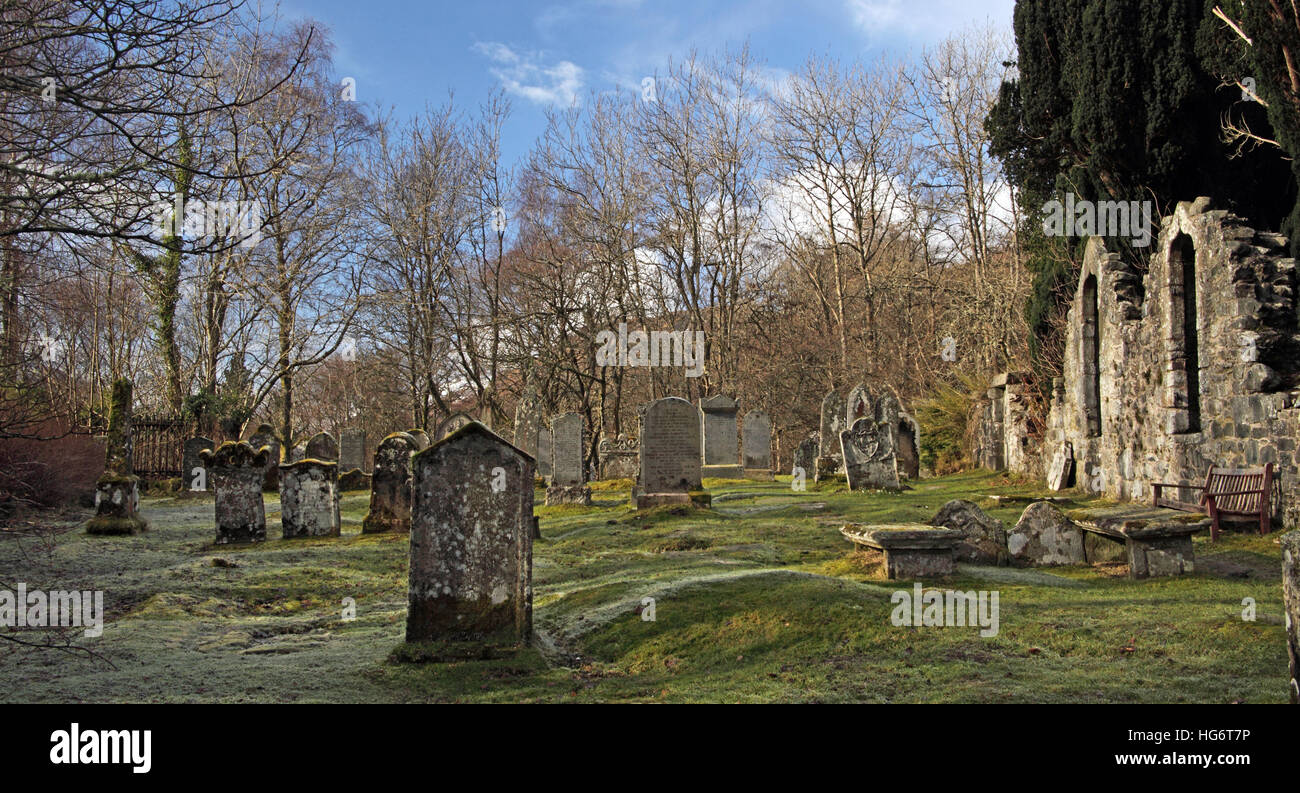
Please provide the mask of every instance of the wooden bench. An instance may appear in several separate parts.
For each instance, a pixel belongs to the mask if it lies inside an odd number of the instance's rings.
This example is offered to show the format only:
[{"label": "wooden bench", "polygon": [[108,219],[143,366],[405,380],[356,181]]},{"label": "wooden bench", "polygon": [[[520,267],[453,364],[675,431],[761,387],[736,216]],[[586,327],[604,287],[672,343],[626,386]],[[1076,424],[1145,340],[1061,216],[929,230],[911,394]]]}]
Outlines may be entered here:
[{"label": "wooden bench", "polygon": [[[1166,483],[1153,483],[1153,506],[1170,508],[1190,512],[1197,512],[1208,515],[1211,521],[1211,540],[1217,540],[1223,516],[1258,520],[1261,535],[1269,533],[1272,507],[1271,494],[1273,483],[1273,464],[1269,463],[1260,468],[1244,469],[1210,468],[1203,486]],[[1198,502],[1194,503],[1161,497],[1165,488],[1198,490],[1202,493]]]},{"label": "wooden bench", "polygon": [[967,535],[964,531],[919,524],[868,525],[849,523],[841,527],[841,534],[856,545],[884,551],[887,579],[917,579],[929,576],[949,576],[955,572],[954,545]]}]

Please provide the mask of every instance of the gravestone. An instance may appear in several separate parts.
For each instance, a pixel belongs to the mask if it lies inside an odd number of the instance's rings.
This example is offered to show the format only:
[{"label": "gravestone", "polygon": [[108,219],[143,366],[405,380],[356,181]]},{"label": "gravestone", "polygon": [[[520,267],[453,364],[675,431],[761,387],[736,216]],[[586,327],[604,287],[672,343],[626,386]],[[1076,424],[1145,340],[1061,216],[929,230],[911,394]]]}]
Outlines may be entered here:
[{"label": "gravestone", "polygon": [[591,505],[591,488],[585,484],[583,473],[583,417],[576,413],[567,413],[552,419],[551,426],[553,441],[553,463],[551,483],[546,492],[546,505],[570,504]]},{"label": "gravestone", "polygon": [[428,433],[421,429],[417,428],[412,428],[406,432],[415,442],[417,446],[417,451],[421,451],[429,447],[431,442]]},{"label": "gravestone", "polygon": [[537,475],[549,482],[551,481],[551,456],[555,450],[555,440],[551,433],[551,429],[543,422],[542,426],[537,428]]},{"label": "gravestone", "polygon": [[920,447],[920,434],[919,427],[914,419],[906,413],[900,413],[897,423],[896,446],[896,452],[901,473],[910,479],[919,479],[921,474]]},{"label": "gravestone", "polygon": [[738,437],[737,418],[738,406],[735,400],[724,395],[717,395],[701,400],[699,405],[702,416],[703,477],[739,479],[744,477],[744,470],[738,463]]},{"label": "gravestone", "polygon": [[452,414],[439,423],[436,434],[437,439],[444,438],[467,425],[476,421],[474,418],[463,412],[457,412]]},{"label": "gravestone", "polygon": [[846,401],[845,427],[850,429],[859,418],[877,418],[876,404],[870,392],[865,384],[859,383],[852,388]]},{"label": "gravestone", "polygon": [[1290,704],[1300,704],[1300,531],[1291,531],[1280,538],[1282,549],[1283,604],[1285,611],[1285,633],[1288,647]]},{"label": "gravestone", "polygon": [[216,527],[216,544],[259,542],[266,539],[265,513],[262,493],[268,452],[265,448],[255,450],[246,442],[225,442],[215,450],[205,450],[200,453],[215,495],[214,508]]},{"label": "gravestone", "polygon": [[123,378],[113,382],[104,472],[97,478],[95,496],[96,515],[85,524],[87,533],[93,535],[127,535],[147,530],[147,522],[138,516],[139,496],[139,479],[133,473],[133,385],[130,380]]},{"label": "gravestone", "polygon": [[881,489],[900,490],[896,458],[893,443],[893,434],[889,425],[877,422],[873,417],[858,418],[850,429],[841,433],[841,449],[850,490]]},{"label": "gravestone", "polygon": [[796,469],[803,472],[805,477],[815,473],[815,468],[820,441],[817,433],[812,433],[799,444],[793,455],[792,474],[797,474]]},{"label": "gravestone", "polygon": [[264,480],[264,490],[273,491],[278,490],[278,481],[279,465],[281,461],[281,447],[279,442],[276,438],[274,429],[270,424],[264,423],[258,426],[256,432],[252,434],[248,440],[249,444],[256,450],[266,446],[269,450]]},{"label": "gravestone", "polygon": [[1057,449],[1052,459],[1048,473],[1047,480],[1048,488],[1053,491],[1058,491],[1068,488],[1073,484],[1074,474],[1074,459],[1072,442],[1064,441]]},{"label": "gravestone", "polygon": [[637,475],[639,452],[639,445],[634,439],[630,439],[621,433],[616,439],[605,438],[601,440],[599,447],[600,465],[600,479],[635,479]]},{"label": "gravestone", "polygon": [[769,480],[773,478],[771,470],[771,423],[769,415],[760,410],[752,410],[745,414],[743,425],[743,449],[742,456],[745,477],[751,479]]},{"label": "gravestone", "polygon": [[535,392],[530,385],[524,392],[516,406],[514,430],[514,445],[518,448],[536,459],[538,455],[538,436],[542,421],[540,406]]},{"label": "gravestone", "polygon": [[280,466],[280,482],[282,537],[286,539],[309,537],[336,537],[340,535],[340,518],[338,476],[338,464],[331,462],[310,459]]},{"label": "gravestone", "polygon": [[338,476],[339,492],[356,491],[368,491],[371,487],[371,474],[365,472],[359,469],[354,469],[347,471],[341,471]]},{"label": "gravestone", "polygon": [[407,642],[471,643],[475,648],[528,643],[532,630],[532,567],[534,460],[476,421],[412,457],[413,466]]},{"label": "gravestone", "polygon": [[308,439],[304,447],[302,459],[311,459],[325,461],[337,462],[339,458],[339,448],[337,442],[329,433],[320,432]]},{"label": "gravestone", "polygon": [[362,533],[409,532],[411,515],[411,455],[421,450],[417,440],[408,433],[398,432],[387,436],[376,449],[371,480],[371,494],[369,510],[362,523]]},{"label": "gravestone", "polygon": [[816,481],[820,481],[826,477],[842,471],[843,463],[839,440],[840,434],[847,426],[844,422],[846,411],[845,401],[837,391],[830,391],[822,400],[818,458],[815,468],[812,472]]},{"label": "gravestone", "polygon": [[640,420],[642,429],[640,438],[638,478],[635,494],[638,509],[664,504],[692,504],[692,493],[701,490],[701,413],[693,404],[681,398],[667,397],[650,403],[644,407]]},{"label": "gravestone", "polygon": [[338,465],[340,473],[355,470],[366,470],[367,461],[365,455],[366,431],[358,429],[343,429],[340,435]]},{"label": "gravestone", "polygon": [[1012,563],[1018,566],[1049,566],[1082,564],[1087,562],[1083,530],[1055,506],[1048,501],[1037,501],[1028,506],[1015,526],[1007,535],[1007,547]]},{"label": "gravestone", "polygon": [[209,438],[199,436],[187,439],[183,445],[182,466],[182,480],[184,484],[184,491],[191,492],[206,492],[211,490],[206,471],[200,457],[200,452],[205,449],[213,449],[216,444]]}]

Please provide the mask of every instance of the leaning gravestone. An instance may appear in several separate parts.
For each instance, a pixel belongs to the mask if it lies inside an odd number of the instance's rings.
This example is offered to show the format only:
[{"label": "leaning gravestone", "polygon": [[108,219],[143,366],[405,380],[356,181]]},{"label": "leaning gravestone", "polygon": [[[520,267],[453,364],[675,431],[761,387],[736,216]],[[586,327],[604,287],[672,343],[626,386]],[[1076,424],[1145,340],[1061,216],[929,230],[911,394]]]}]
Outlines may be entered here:
[{"label": "leaning gravestone", "polygon": [[896,490],[900,489],[896,458],[893,445],[893,435],[889,426],[875,421],[871,416],[856,420],[850,429],[841,433],[841,449],[850,490],[879,489]]},{"label": "leaning gravestone", "polygon": [[147,522],[138,516],[139,494],[139,478],[133,474],[133,382],[123,378],[113,382],[104,471],[96,481],[95,503],[96,515],[86,523],[86,533],[94,535],[114,535],[133,534],[147,529]]},{"label": "leaning gravestone", "polygon": [[822,400],[818,458],[814,473],[815,480],[819,481],[842,470],[843,463],[839,440],[840,434],[847,426],[844,422],[846,409],[845,402],[838,392],[830,391]]},{"label": "leaning gravestone", "polygon": [[1285,630],[1288,648],[1290,700],[1291,704],[1300,704],[1300,531],[1291,531],[1280,538],[1283,554],[1282,568],[1283,588],[1283,597],[1285,612]]},{"label": "leaning gravestone", "polygon": [[1072,443],[1066,440],[1058,448],[1052,459],[1048,473],[1047,480],[1048,488],[1053,491],[1059,491],[1071,486],[1073,482],[1074,472],[1074,460]]},{"label": "leaning gravestone", "polygon": [[591,488],[585,484],[583,473],[583,426],[582,415],[575,413],[566,413],[551,420],[553,443],[553,463],[551,483],[546,492],[546,505],[572,504],[589,505],[591,501]]},{"label": "leaning gravestone", "polygon": [[355,470],[365,470],[366,464],[365,452],[366,440],[366,431],[358,429],[343,429],[340,435],[338,465],[340,473]]},{"label": "leaning gravestone", "polygon": [[743,467],[738,464],[738,439],[737,418],[738,406],[735,400],[724,395],[717,395],[699,401],[702,417],[703,477],[740,479],[744,477]]},{"label": "leaning gravestone", "polygon": [[476,421],[474,418],[463,412],[457,412],[452,414],[439,423],[436,434],[437,439],[444,438],[465,426]]},{"label": "leaning gravestone", "polygon": [[652,402],[645,407],[640,417],[641,433],[638,479],[635,494],[638,509],[664,504],[688,504],[692,502],[692,492],[701,490],[701,413],[693,404],[681,398],[669,397]]},{"label": "leaning gravestone", "polygon": [[203,437],[193,437],[184,441],[182,460],[183,481],[185,485],[185,490],[192,492],[205,492],[211,490],[206,471],[200,457],[200,452],[205,449],[211,449],[215,447],[215,443],[209,438]]},{"label": "leaning gravestone", "polygon": [[407,642],[470,642],[477,647],[526,643],[532,636],[532,565],[534,460],[476,421],[413,456],[413,465]]},{"label": "leaning gravestone", "polygon": [[369,510],[362,523],[362,533],[410,532],[411,478],[411,455],[421,450],[416,439],[406,432],[392,433],[382,441],[376,449],[371,480],[371,494]]},{"label": "leaning gravestone", "polygon": [[771,423],[769,415],[760,410],[753,410],[745,414],[743,425],[743,450],[742,455],[745,477],[752,479],[772,479],[770,450],[771,446]]},{"label": "leaning gravestone", "polygon": [[281,458],[279,441],[276,439],[274,429],[270,424],[262,423],[248,439],[248,443],[256,450],[264,446],[269,447],[268,459],[264,479],[264,490],[273,491],[278,490],[278,475]]},{"label": "leaning gravestone", "polygon": [[336,537],[340,535],[340,518],[338,476],[338,467],[336,463],[311,459],[280,466],[280,480],[282,537],[286,539],[306,537]]},{"label": "leaning gravestone", "polygon": [[310,438],[305,445],[302,459],[310,459],[337,462],[339,458],[339,447],[334,438],[328,433],[320,432]]},{"label": "leaning gravestone", "polygon": [[213,451],[205,450],[201,453],[215,496],[214,510],[217,532],[215,544],[259,542],[266,539],[265,514],[262,491],[268,454],[265,448],[258,450],[243,442],[225,442]]},{"label": "leaning gravestone", "polygon": [[797,474],[796,468],[806,477],[811,473],[815,473],[815,467],[818,454],[819,442],[818,433],[812,433],[809,437],[805,438],[796,449],[793,457],[792,472]]}]

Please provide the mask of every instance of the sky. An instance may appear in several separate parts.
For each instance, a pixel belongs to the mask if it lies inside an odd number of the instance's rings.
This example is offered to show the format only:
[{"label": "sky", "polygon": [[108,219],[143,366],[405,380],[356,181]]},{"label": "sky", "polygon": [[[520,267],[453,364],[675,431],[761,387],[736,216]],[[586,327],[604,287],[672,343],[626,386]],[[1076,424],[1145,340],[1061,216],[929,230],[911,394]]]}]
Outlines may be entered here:
[{"label": "sky", "polygon": [[706,55],[747,45],[774,78],[795,70],[811,55],[871,60],[886,52],[901,55],[915,52],[973,24],[992,24],[1010,31],[1013,0],[738,0],[731,2],[676,0],[570,0],[564,2],[401,0],[289,0],[278,5],[283,19],[313,18],[329,28],[335,47],[335,63],[339,78],[355,78],[357,100],[405,120],[454,97],[457,107],[473,111],[497,86],[505,90],[514,111],[502,135],[505,165],[520,162],[544,128],[546,107],[583,101],[592,90],[633,89],[693,48]]}]

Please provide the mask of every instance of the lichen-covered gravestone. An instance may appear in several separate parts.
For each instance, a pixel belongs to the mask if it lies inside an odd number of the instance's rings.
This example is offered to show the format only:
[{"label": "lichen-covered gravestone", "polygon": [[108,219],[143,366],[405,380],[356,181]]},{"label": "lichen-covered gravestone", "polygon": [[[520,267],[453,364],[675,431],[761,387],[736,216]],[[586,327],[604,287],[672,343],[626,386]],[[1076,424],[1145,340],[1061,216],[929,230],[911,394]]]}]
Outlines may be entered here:
[{"label": "lichen-covered gravestone", "polygon": [[565,504],[591,505],[591,488],[585,484],[583,465],[583,426],[582,415],[575,413],[567,413],[553,419],[551,425],[553,440],[553,469],[551,483],[546,492],[546,506]]},{"label": "lichen-covered gravestone", "polygon": [[599,447],[600,465],[600,479],[635,479],[637,474],[639,451],[639,444],[621,433],[616,439],[605,438],[601,440]]},{"label": "lichen-covered gravestone", "polygon": [[280,466],[280,482],[282,537],[286,539],[308,537],[336,537],[340,535],[340,517],[337,463],[309,459]]},{"label": "lichen-covered gravestone", "polygon": [[344,472],[356,470],[365,470],[366,466],[365,450],[366,442],[366,433],[363,429],[343,429],[340,435],[338,465],[339,471]]},{"label": "lichen-covered gravestone", "polygon": [[538,453],[538,436],[541,425],[541,412],[536,393],[530,385],[525,390],[516,406],[513,440],[516,447],[536,458]]},{"label": "lichen-covered gravestone", "polygon": [[528,643],[532,629],[532,565],[534,460],[478,422],[472,422],[413,457],[412,497],[407,642],[468,642],[478,647]]},{"label": "lichen-covered gravestone", "polygon": [[338,462],[339,457],[339,447],[334,438],[328,433],[320,432],[310,438],[305,445],[302,459],[309,459]]},{"label": "lichen-covered gravestone", "polygon": [[417,440],[408,433],[398,432],[390,435],[381,442],[375,452],[373,473],[371,479],[371,494],[369,510],[362,523],[362,533],[409,532],[411,521],[411,455],[421,450]]},{"label": "lichen-covered gravestone", "polygon": [[147,522],[138,516],[139,494],[139,479],[133,473],[133,438],[132,419],[133,385],[130,380],[120,379],[113,384],[104,473],[97,480],[95,498],[96,515],[86,524],[86,533],[94,535],[112,535],[133,534],[147,529]]},{"label": "lichen-covered gravestone", "polygon": [[760,410],[752,410],[745,414],[743,422],[742,451],[743,466],[746,478],[772,480],[770,449],[771,445],[771,423],[769,415]]},{"label": "lichen-covered gravestone", "polygon": [[216,544],[260,542],[266,540],[265,512],[263,498],[263,486],[269,449],[265,447],[256,450],[246,442],[225,442],[215,450],[204,450],[201,455],[214,491],[214,508],[216,527]]},{"label": "lichen-covered gravestone", "polygon": [[430,437],[423,429],[413,428],[406,432],[416,443],[417,447],[416,451],[421,451],[429,447],[430,443]]},{"label": "lichen-covered gravestone", "polygon": [[864,417],[855,421],[851,428],[841,433],[841,450],[850,490],[880,489],[891,490],[900,489],[896,457],[893,444],[893,434],[889,425],[877,422],[873,417]]},{"label": "lichen-covered gravestone", "polygon": [[852,388],[846,401],[845,427],[851,428],[856,421],[861,418],[878,418],[875,402],[869,390],[865,384],[859,383]]},{"label": "lichen-covered gravestone", "polygon": [[1054,505],[1046,501],[1037,501],[1028,506],[1015,526],[1007,535],[1007,547],[1012,563],[1021,566],[1049,566],[1083,564],[1086,560],[1084,532]]},{"label": "lichen-covered gravestone", "polygon": [[543,425],[538,430],[538,444],[536,460],[538,476],[549,482],[552,476],[553,437],[551,427]]},{"label": "lichen-covered gravestone", "polygon": [[802,441],[796,449],[793,458],[792,473],[802,472],[805,477],[815,473],[815,468],[820,443],[818,433],[813,433]]},{"label": "lichen-covered gravestone", "polygon": [[214,448],[215,444],[212,439],[204,437],[194,437],[186,440],[183,446],[182,463],[184,490],[190,492],[204,492],[212,490],[200,455],[201,450]]},{"label": "lichen-covered gravestone", "polygon": [[259,449],[265,446],[269,448],[264,479],[264,490],[273,491],[278,490],[278,480],[279,466],[281,459],[281,446],[275,435],[274,428],[269,424],[264,423],[259,425],[257,429],[248,439],[248,443],[255,449]]},{"label": "lichen-covered gravestone", "polygon": [[843,463],[839,440],[841,432],[848,427],[844,422],[846,409],[845,402],[838,392],[830,391],[823,399],[821,409],[821,419],[819,437],[819,451],[814,473],[815,480],[820,481],[824,478],[841,472]]},{"label": "lichen-covered gravestone", "polygon": [[457,412],[452,414],[439,423],[436,434],[437,439],[444,438],[467,425],[476,422],[474,418],[463,412]]},{"label": "lichen-covered gravestone", "polygon": [[716,395],[699,401],[702,424],[703,469],[700,475],[706,477],[739,479],[744,477],[743,467],[738,464],[738,425],[737,421],[738,405],[734,399],[724,395]]},{"label": "lichen-covered gravestone", "polygon": [[1281,541],[1283,553],[1282,571],[1286,637],[1288,646],[1290,699],[1291,704],[1300,704],[1300,531],[1292,531],[1282,536]]},{"label": "lichen-covered gravestone", "polygon": [[1058,448],[1053,457],[1047,476],[1047,487],[1053,491],[1060,491],[1072,485],[1074,477],[1074,465],[1073,446],[1071,442],[1065,440]]},{"label": "lichen-covered gravestone", "polygon": [[695,492],[701,491],[701,413],[693,404],[681,398],[667,397],[646,405],[640,417],[642,427],[637,487],[635,494],[638,509],[664,504],[691,504]]}]

